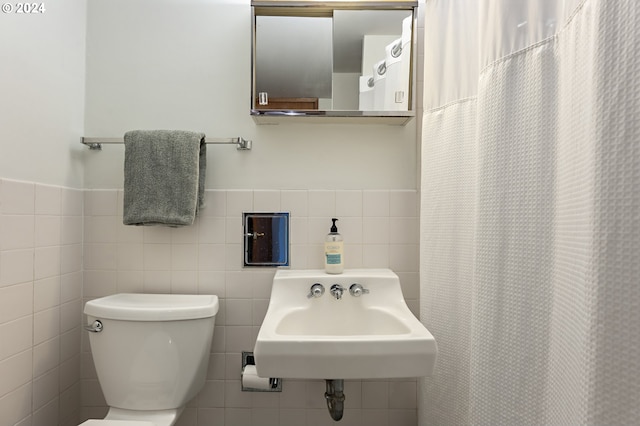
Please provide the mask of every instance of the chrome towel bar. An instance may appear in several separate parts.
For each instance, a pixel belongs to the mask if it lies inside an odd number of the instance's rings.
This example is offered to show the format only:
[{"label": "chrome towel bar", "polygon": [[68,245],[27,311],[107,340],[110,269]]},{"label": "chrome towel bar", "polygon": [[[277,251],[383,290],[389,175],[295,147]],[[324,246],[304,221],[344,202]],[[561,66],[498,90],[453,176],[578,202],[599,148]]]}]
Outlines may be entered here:
[{"label": "chrome towel bar", "polygon": [[[236,145],[237,150],[251,150],[252,146],[252,140],[247,140],[241,137],[237,137],[235,138],[207,138],[205,141],[206,144],[232,144]],[[92,150],[102,150],[102,144],[124,144],[124,138],[110,138],[88,137],[81,137],[81,143],[88,146]]]}]

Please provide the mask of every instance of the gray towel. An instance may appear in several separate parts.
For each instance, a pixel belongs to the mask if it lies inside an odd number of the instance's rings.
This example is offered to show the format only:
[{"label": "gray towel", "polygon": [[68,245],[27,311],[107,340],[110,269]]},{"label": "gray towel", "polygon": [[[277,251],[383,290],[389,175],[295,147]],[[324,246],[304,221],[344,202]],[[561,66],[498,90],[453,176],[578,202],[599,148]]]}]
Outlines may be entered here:
[{"label": "gray towel", "polygon": [[175,227],[193,224],[196,215],[204,200],[204,184],[206,168],[206,146],[203,133],[157,130],[148,131],[137,130],[127,132],[124,136],[125,150],[124,173],[124,207],[123,224],[128,225],[165,225]]}]

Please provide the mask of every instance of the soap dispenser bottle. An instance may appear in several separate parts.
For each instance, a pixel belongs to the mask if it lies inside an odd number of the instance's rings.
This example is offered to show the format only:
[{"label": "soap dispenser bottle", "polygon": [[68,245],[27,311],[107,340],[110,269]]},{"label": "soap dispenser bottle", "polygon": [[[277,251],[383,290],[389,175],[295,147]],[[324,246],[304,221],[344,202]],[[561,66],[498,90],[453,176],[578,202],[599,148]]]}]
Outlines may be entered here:
[{"label": "soap dispenser bottle", "polygon": [[325,256],[325,272],[331,274],[339,274],[343,272],[344,268],[343,241],[343,237],[338,232],[336,224],[337,218],[332,218],[333,224],[330,229],[330,233],[326,237],[324,246]]}]

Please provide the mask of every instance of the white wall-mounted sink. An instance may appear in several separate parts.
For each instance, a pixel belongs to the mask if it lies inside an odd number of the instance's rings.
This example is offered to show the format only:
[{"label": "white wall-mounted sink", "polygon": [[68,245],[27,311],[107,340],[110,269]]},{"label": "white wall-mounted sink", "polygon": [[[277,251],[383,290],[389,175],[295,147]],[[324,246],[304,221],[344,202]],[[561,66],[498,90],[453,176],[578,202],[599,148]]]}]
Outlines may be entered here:
[{"label": "white wall-mounted sink", "polygon": [[[262,377],[324,379],[352,379],[414,377],[430,375],[434,369],[437,350],[436,342],[431,334],[410,311],[404,300],[398,276],[389,269],[353,269],[338,275],[330,275],[321,270],[278,270],[274,278],[269,307],[259,332],[254,351],[257,373]],[[349,294],[349,287],[355,283],[361,284],[368,292],[357,297]],[[316,283],[322,284],[326,292],[320,297],[309,297],[311,286]],[[345,290],[339,300],[329,290],[333,284],[340,284]]]}]

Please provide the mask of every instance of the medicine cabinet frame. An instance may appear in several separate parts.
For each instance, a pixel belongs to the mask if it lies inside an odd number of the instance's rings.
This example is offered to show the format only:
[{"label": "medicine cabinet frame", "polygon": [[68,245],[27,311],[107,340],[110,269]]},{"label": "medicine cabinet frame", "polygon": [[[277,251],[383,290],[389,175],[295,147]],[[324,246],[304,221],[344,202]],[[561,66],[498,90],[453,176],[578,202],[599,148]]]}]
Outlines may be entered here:
[{"label": "medicine cabinet frame", "polygon": [[[309,122],[314,123],[388,124],[395,125],[405,125],[416,116],[416,65],[418,53],[417,46],[417,14],[418,2],[407,0],[364,0],[360,1],[322,0],[318,1],[310,0],[303,1],[295,0],[252,0],[251,5],[252,38],[251,75],[251,105],[250,114],[257,124],[273,124]],[[411,47],[409,71],[408,104],[407,110],[398,111],[384,110],[365,111],[361,110],[328,110],[318,109],[261,107],[258,100],[264,94],[259,94],[256,87],[257,41],[256,36],[257,16],[298,16],[302,17],[325,16],[332,16],[336,10],[391,11],[404,11],[411,12]],[[313,102],[313,98],[304,99],[301,97],[294,100],[306,102]]]}]

